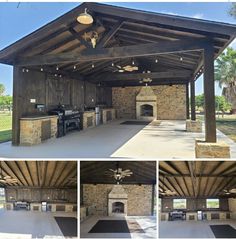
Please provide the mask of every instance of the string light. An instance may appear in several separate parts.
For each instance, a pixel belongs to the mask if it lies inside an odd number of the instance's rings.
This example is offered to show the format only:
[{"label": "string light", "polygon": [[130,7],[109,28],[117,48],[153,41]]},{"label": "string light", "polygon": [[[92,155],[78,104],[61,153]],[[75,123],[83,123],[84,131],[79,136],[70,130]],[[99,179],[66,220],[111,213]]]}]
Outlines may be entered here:
[{"label": "string light", "polygon": [[133,59],[132,61],[132,65],[135,65],[135,63]]},{"label": "string light", "polygon": [[95,67],[93,63],[92,66],[93,69]]},{"label": "string light", "polygon": [[25,68],[22,68],[22,72],[25,72]]},{"label": "string light", "polygon": [[156,57],[155,62],[156,63],[158,63],[158,59]]},{"label": "string light", "polygon": [[114,66],[114,63],[112,61],[112,66]]},{"label": "string light", "polygon": [[57,72],[59,69],[58,65],[56,68]]},{"label": "string light", "polygon": [[75,64],[73,67],[74,70],[77,68]]},{"label": "string light", "polygon": [[53,75],[56,77],[57,77],[57,74]]},{"label": "string light", "polygon": [[29,69],[26,69],[27,74],[29,71]]},{"label": "string light", "polygon": [[40,71],[43,72],[43,68],[41,67]]},{"label": "string light", "polygon": [[180,57],[180,61],[183,61],[183,59],[184,58]]}]

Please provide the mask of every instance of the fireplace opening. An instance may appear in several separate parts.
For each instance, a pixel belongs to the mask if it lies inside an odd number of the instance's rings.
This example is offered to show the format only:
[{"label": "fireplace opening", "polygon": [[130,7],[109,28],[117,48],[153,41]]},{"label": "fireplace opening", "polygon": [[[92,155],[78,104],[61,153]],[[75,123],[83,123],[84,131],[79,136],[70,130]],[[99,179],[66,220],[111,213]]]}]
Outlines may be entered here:
[{"label": "fireplace opening", "polygon": [[124,213],[124,203],[119,202],[116,202],[112,203],[112,213]]},{"label": "fireplace opening", "polygon": [[152,117],[153,115],[153,106],[152,106],[148,104],[145,104],[140,106],[141,108],[141,116],[147,116],[150,117],[148,116]]}]

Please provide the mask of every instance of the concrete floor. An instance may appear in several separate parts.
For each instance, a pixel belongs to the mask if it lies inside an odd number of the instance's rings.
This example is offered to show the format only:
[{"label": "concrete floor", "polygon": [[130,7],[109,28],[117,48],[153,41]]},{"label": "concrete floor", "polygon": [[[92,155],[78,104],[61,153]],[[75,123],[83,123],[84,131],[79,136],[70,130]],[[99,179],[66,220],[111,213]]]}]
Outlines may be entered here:
[{"label": "concrete floor", "polygon": [[62,233],[59,227],[54,218],[54,216],[71,217],[77,217],[77,213],[67,213],[59,212],[55,213],[47,212],[22,211],[10,211],[0,210],[0,239],[29,239],[34,238],[49,239],[63,239],[65,238]]},{"label": "concrete floor", "polygon": [[215,238],[215,237],[209,225],[215,225],[226,224],[230,225],[236,229],[236,221],[230,220],[224,220],[226,221],[220,220],[212,220],[210,221],[163,221],[159,222],[159,237],[162,238]]},{"label": "concrete floor", "polygon": [[[204,138],[204,133],[190,133],[185,131],[185,121],[161,121],[160,126],[147,125],[149,126],[131,125],[120,125],[120,123],[126,120],[117,120],[110,123],[79,132],[72,132],[61,138],[48,140],[39,145],[27,147],[20,146],[16,147],[12,146],[10,142],[0,144],[0,157],[23,158],[106,158],[110,157],[123,158],[194,158],[195,156],[194,150],[196,138]],[[227,142],[231,147],[231,157],[236,159],[236,144],[222,133],[218,131],[218,140]]]},{"label": "concrete floor", "polygon": [[125,217],[125,219],[135,219],[140,226],[145,232],[146,233],[88,233],[91,229],[97,222],[99,220],[124,220],[124,218],[115,217],[111,217],[93,216],[87,219],[80,224],[80,238],[133,238],[138,239],[153,238],[157,238],[156,223],[156,217],[152,217],[142,216],[144,217],[138,216],[129,216]]}]

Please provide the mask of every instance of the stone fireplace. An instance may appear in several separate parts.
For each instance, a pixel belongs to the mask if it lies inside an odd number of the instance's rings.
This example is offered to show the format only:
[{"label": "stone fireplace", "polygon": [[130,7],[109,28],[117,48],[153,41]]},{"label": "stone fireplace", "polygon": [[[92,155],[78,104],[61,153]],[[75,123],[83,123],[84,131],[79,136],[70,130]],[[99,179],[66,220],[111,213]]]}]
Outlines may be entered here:
[{"label": "stone fireplace", "polygon": [[127,204],[128,196],[123,187],[121,186],[123,185],[114,185],[114,186],[108,196],[108,216],[119,216],[117,217],[123,216],[127,216]]},{"label": "stone fireplace", "polygon": [[157,97],[151,87],[152,86],[143,86],[140,91],[136,97],[136,119],[143,120],[153,120],[157,118]]}]

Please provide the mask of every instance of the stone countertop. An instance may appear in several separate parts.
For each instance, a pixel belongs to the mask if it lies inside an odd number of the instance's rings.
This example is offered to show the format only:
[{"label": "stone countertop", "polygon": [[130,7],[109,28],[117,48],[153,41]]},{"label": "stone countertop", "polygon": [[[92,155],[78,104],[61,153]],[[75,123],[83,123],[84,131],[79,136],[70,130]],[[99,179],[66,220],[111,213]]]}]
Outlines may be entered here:
[{"label": "stone countertop", "polygon": [[89,111],[84,111],[83,114],[95,113],[95,110],[91,110]]},{"label": "stone countertop", "polygon": [[[63,202],[49,201],[42,201],[45,202],[47,202],[47,204],[72,204],[73,205],[78,203],[75,202]],[[41,202],[33,201],[31,202],[27,201],[23,201],[25,202],[33,204],[41,204],[42,202],[40,201]],[[7,201],[9,202],[4,202],[7,203],[14,203],[17,201]]]},{"label": "stone countertop", "polygon": [[[221,210],[217,209],[215,210],[213,209],[209,210],[205,210],[201,209],[203,210],[188,210],[190,211],[186,210],[188,211],[184,210],[179,210],[184,212],[187,213],[197,213],[198,211],[202,211],[204,213],[208,213],[206,212],[211,213],[226,213],[231,211],[227,210]],[[174,209],[173,211],[167,212],[160,212],[163,213],[167,213],[167,214],[171,212],[175,211]],[[178,211],[177,209],[176,211]]]},{"label": "stone countertop", "polygon": [[102,108],[103,111],[105,111],[108,110],[106,111],[113,110],[115,109],[111,107],[109,108]]},{"label": "stone countertop", "polygon": [[55,118],[56,116],[56,118],[59,116],[55,115],[44,115],[42,116],[28,116],[20,118],[20,120],[38,120],[42,119]]}]

